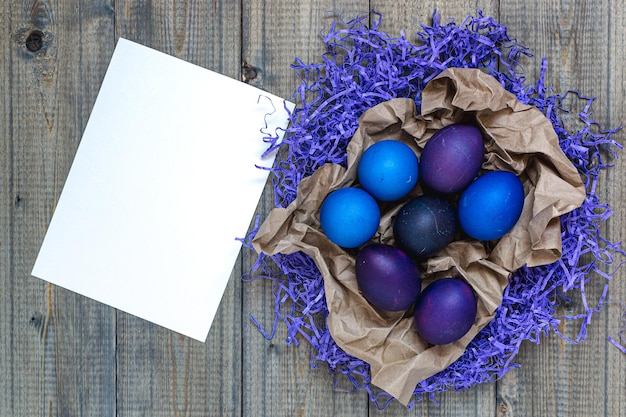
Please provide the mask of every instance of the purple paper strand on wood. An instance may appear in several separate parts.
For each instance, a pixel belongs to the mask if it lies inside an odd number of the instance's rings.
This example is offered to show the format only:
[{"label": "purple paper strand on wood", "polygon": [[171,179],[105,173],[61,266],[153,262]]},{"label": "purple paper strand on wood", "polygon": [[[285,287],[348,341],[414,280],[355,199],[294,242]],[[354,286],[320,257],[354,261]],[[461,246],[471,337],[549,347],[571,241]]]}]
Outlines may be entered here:
[{"label": "purple paper strand on wood", "polygon": [[[583,342],[591,318],[605,304],[611,272],[605,271],[615,263],[615,255],[624,255],[620,243],[612,242],[601,235],[600,227],[613,213],[595,192],[600,172],[611,167],[607,159],[615,158],[621,147],[612,137],[620,128],[604,130],[591,116],[592,99],[574,91],[560,95],[545,86],[546,60],[542,60],[540,77],[533,86],[527,83],[520,61],[532,55],[528,49],[509,36],[506,27],[478,11],[476,17],[468,16],[460,25],[450,20],[444,23],[436,12],[431,26],[423,25],[414,44],[404,36],[393,37],[377,29],[383,16],[373,12],[375,18],[371,27],[367,26],[367,17],[334,23],[322,39],[326,48],[320,62],[308,64],[297,58],[293,67],[301,83],[292,99],[298,103],[281,144],[281,152],[272,171],[276,207],[285,207],[296,198],[298,182],[326,163],[345,164],[347,145],[357,128],[359,116],[370,107],[393,98],[406,97],[414,99],[419,109],[422,90],[431,79],[448,67],[481,68],[495,78],[521,101],[539,108],[553,124],[563,150],[579,171],[586,186],[587,196],[581,207],[561,217],[563,257],[553,264],[530,268],[523,267],[513,273],[496,316],[470,344],[462,357],[443,371],[419,383],[414,392],[416,402],[427,398],[437,402],[435,394],[449,389],[460,390],[499,379],[519,364],[514,361],[522,342],[540,343],[541,337],[553,332],[571,343]],[[369,364],[343,352],[334,341],[326,325],[327,310],[322,276],[311,258],[301,253],[289,255],[261,256],[245,279],[266,278],[274,281],[275,320],[269,333],[252,317],[264,337],[274,337],[278,324],[283,322],[289,332],[285,343],[299,345],[301,338],[310,345],[312,368],[325,363],[338,390],[340,376],[344,375],[356,390],[365,390],[378,408],[385,408],[392,397],[370,385]],[[604,279],[606,283],[598,301],[589,299],[584,287],[590,279]],[[564,319],[579,322],[577,337],[569,338],[559,332],[559,323]],[[559,307],[570,302],[576,296],[583,307],[581,312],[567,316],[558,316]],[[256,228],[242,241],[250,248]],[[626,353],[626,348],[609,336],[608,341]],[[277,144],[270,136],[268,141],[273,149]],[[581,104],[583,108],[576,113],[573,109]]]}]

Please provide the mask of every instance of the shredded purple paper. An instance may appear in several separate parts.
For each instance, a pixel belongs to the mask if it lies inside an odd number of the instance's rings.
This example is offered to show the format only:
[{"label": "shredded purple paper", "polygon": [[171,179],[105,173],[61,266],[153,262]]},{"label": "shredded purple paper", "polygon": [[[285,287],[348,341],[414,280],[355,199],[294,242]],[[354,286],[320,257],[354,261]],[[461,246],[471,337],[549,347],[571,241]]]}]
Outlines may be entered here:
[{"label": "shredded purple paper", "polygon": [[[609,205],[602,202],[596,190],[601,172],[611,167],[610,162],[622,147],[612,137],[620,128],[604,129],[590,116],[593,99],[578,92],[556,93],[545,86],[546,60],[542,61],[541,73],[534,86],[527,83],[520,60],[533,54],[509,35],[505,26],[478,11],[476,17],[469,16],[462,23],[446,22],[435,12],[431,26],[423,25],[414,43],[403,36],[393,37],[379,30],[382,16],[374,12],[374,22],[368,27],[366,17],[334,23],[322,39],[326,48],[320,63],[307,64],[298,58],[293,67],[301,82],[293,98],[299,104],[290,117],[290,124],[281,143],[281,152],[272,171],[276,207],[285,207],[296,198],[298,182],[326,163],[346,164],[346,147],[358,126],[358,118],[367,108],[396,97],[410,97],[420,106],[421,93],[427,82],[448,67],[482,68],[522,101],[539,108],[553,124],[563,150],[579,171],[588,193],[581,207],[561,217],[563,257],[553,264],[536,267],[523,267],[513,273],[495,318],[473,340],[461,358],[441,372],[419,383],[414,392],[416,402],[426,398],[437,402],[435,394],[451,389],[462,390],[482,383],[496,381],[518,365],[515,358],[523,341],[537,342],[551,332],[572,343],[584,341],[591,318],[607,303],[608,283],[621,262],[616,265],[616,255],[624,255],[620,242],[612,242],[602,236],[600,227],[612,214]],[[261,256],[245,279],[270,279],[274,282],[275,321],[269,333],[252,317],[260,332],[267,338],[273,338],[281,321],[288,330],[287,345],[305,342],[310,346],[312,368],[325,363],[338,390],[340,376],[346,376],[355,391],[365,390],[377,408],[384,409],[393,397],[370,385],[369,364],[342,351],[333,340],[326,325],[327,310],[322,276],[311,258],[301,252],[289,255]],[[592,300],[584,289],[592,279],[605,279],[604,289],[599,298]],[[579,332],[574,338],[562,334],[558,327],[563,319],[579,324]],[[559,308],[570,303],[573,297],[580,301],[580,313],[559,316]],[[258,228],[254,228],[242,242],[248,247]],[[626,354],[626,347],[611,337],[607,340]],[[279,145],[270,138],[272,149]],[[583,109],[572,114],[577,105]],[[618,335],[625,342],[623,330]]]}]

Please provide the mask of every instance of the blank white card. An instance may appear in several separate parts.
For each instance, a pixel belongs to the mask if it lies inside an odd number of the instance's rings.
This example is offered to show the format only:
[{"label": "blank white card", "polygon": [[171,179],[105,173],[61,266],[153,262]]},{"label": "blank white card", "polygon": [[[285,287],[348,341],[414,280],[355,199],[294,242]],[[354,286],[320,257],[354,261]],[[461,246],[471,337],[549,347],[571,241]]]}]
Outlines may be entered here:
[{"label": "blank white card", "polygon": [[124,39],[119,39],[32,272],[37,277],[198,340],[205,341],[241,247],[238,239],[246,235],[269,172],[254,165],[271,167],[274,155],[262,161],[261,156],[267,146],[262,139],[268,133],[281,137],[294,104],[246,84]]}]

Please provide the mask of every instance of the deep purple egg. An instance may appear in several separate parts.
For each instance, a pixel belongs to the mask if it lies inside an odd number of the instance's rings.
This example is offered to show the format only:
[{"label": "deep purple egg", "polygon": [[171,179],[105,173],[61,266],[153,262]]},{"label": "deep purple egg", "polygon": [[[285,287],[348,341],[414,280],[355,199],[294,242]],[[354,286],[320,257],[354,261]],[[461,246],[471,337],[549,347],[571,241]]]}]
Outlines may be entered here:
[{"label": "deep purple egg", "polygon": [[401,250],[393,246],[384,244],[371,244],[362,248],[357,255],[356,262],[356,277],[359,288],[364,297],[373,305],[381,309],[389,311],[401,311],[410,308],[415,302],[421,290],[421,280],[418,268],[409,256]]},{"label": "deep purple egg", "polygon": [[409,200],[397,213],[393,222],[393,233],[396,245],[411,255],[420,258],[425,258],[436,253],[453,241],[456,230],[457,221],[455,208],[451,203],[444,199],[428,195],[423,195]]},{"label": "deep purple egg", "polygon": [[422,152],[419,165],[419,174],[425,186],[437,192],[448,194],[459,192],[469,185],[478,174],[482,164],[485,152],[484,147],[484,141],[480,131],[477,127],[466,124],[452,124],[438,131],[429,139]]},{"label": "deep purple egg", "polygon": [[475,320],[477,312],[477,304],[476,297],[470,285],[460,278],[443,278],[433,282],[423,290],[416,303],[414,313],[415,326],[418,333],[424,340],[433,345],[443,345],[451,343],[461,338],[468,332]]}]

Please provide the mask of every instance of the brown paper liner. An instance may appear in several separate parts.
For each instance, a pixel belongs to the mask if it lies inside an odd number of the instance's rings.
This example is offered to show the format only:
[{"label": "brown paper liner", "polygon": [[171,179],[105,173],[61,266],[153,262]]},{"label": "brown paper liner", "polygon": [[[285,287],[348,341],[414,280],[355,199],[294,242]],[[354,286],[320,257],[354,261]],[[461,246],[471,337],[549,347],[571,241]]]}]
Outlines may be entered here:
[{"label": "brown paper liner", "polygon": [[[336,343],[348,353],[370,364],[372,383],[392,395],[405,406],[409,403],[417,383],[443,370],[460,357],[471,340],[495,315],[510,273],[523,265],[534,266],[554,262],[561,257],[561,234],[559,216],[578,207],[585,197],[585,189],[578,172],[561,150],[552,125],[538,109],[521,103],[492,77],[476,69],[447,69],[423,89],[421,115],[416,115],[415,103],[410,99],[393,99],[371,108],[361,116],[358,128],[347,149],[347,169],[335,164],[326,164],[299,184],[297,198],[286,208],[274,208],[253,240],[254,249],[269,255],[302,251],[313,258],[324,279],[325,295],[329,311],[328,327]],[[522,215],[513,229],[497,241],[482,242],[466,238],[454,242],[420,265],[424,287],[434,280],[450,276],[461,276],[471,285],[477,295],[478,311],[474,324],[464,337],[448,345],[434,346],[427,344],[415,331],[411,312],[390,313],[374,308],[361,295],[356,281],[354,251],[348,252],[328,240],[321,230],[318,210],[328,193],[342,187],[357,185],[357,165],[362,152],[375,142],[386,139],[398,140],[408,144],[419,155],[433,133],[445,126],[460,122],[474,123],[481,128],[485,141],[486,154],[482,171],[501,169],[515,172],[524,183],[525,199]],[[393,244],[392,223],[394,215],[407,200],[422,193],[419,186],[402,201],[381,204],[382,216],[378,231],[371,241]]]}]

